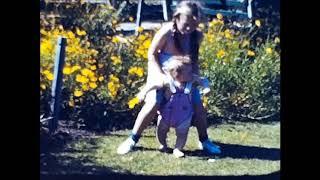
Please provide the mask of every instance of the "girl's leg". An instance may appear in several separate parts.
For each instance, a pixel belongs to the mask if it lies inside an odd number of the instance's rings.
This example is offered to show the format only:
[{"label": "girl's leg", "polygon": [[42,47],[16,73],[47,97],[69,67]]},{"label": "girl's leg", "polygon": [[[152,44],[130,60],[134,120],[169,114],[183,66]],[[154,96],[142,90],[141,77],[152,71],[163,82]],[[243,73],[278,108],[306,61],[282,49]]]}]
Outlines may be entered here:
[{"label": "girl's leg", "polygon": [[198,102],[195,106],[194,104],[194,116],[193,123],[197,129],[198,135],[199,135],[199,139],[201,142],[207,139],[208,139],[207,128],[206,110],[204,108],[202,104],[201,99],[199,104]]},{"label": "girl's leg", "polygon": [[221,153],[221,151],[218,146],[214,144],[209,140],[207,132],[207,117],[205,108],[203,106],[200,94],[198,89],[195,89],[192,95],[193,102],[194,106],[194,112],[193,123],[197,130],[199,137],[200,142],[199,145],[200,148],[205,150],[209,152],[210,153]]},{"label": "girl's leg", "polygon": [[144,106],[142,108],[138,115],[133,128],[132,131],[132,133],[137,135],[141,135],[141,134],[146,127],[148,126],[155,116],[157,114],[158,106],[155,102],[146,102]]},{"label": "girl's leg", "polygon": [[157,93],[155,89],[154,91],[150,91],[147,95],[146,100],[146,102],[139,113],[134,125],[134,127],[131,134],[129,138],[128,138],[118,147],[117,152],[119,154],[125,154],[131,151],[132,149],[138,141],[142,132],[149,124],[153,119],[155,115],[158,108],[157,99]]}]

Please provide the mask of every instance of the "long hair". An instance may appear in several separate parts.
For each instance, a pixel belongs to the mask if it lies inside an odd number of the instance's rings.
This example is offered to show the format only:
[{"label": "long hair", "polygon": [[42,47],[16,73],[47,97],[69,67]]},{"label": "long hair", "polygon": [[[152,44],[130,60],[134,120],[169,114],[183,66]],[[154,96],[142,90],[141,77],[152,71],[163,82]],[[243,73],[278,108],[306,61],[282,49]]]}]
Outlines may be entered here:
[{"label": "long hair", "polygon": [[201,16],[200,10],[202,5],[198,2],[192,1],[182,1],[177,5],[175,13],[174,11],[172,22],[173,20],[173,36],[174,44],[176,48],[179,52],[180,53],[184,55],[187,54],[191,55],[192,62],[193,61],[197,61],[199,47],[198,38],[198,34],[196,30],[190,34],[191,38],[190,39],[191,46],[190,44],[189,52],[183,52],[180,44],[178,38],[178,31],[176,22],[182,12],[183,13],[192,16],[194,20],[200,20]]}]

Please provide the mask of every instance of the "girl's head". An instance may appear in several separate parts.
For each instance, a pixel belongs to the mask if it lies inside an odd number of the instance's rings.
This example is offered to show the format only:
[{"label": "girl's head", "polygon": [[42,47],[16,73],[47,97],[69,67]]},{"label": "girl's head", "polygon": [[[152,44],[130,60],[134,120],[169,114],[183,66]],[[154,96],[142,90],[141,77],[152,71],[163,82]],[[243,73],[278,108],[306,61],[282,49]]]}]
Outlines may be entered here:
[{"label": "girl's head", "polygon": [[182,34],[188,34],[196,30],[197,27],[200,21],[200,7],[199,3],[194,2],[190,1],[182,1],[177,5],[175,13],[173,15],[173,20],[175,24],[178,31]]},{"label": "girl's head", "polygon": [[186,56],[172,56],[168,61],[167,65],[166,66],[166,70],[172,77],[175,80],[182,83],[183,82],[187,82],[192,80],[192,66],[190,57]]}]

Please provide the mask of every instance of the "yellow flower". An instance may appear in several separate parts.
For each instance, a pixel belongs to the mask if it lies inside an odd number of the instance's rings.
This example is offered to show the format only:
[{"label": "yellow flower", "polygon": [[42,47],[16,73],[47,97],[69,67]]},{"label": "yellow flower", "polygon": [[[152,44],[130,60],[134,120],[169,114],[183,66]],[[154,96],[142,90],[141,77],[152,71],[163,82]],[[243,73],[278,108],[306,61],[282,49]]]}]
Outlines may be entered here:
[{"label": "yellow flower", "polygon": [[109,77],[110,81],[119,82],[119,78],[118,78],[115,76],[111,74]]},{"label": "yellow flower", "polygon": [[117,36],[113,36],[115,37],[112,37],[112,42],[114,43],[118,43],[119,42],[119,38]]},{"label": "yellow flower", "polygon": [[220,19],[216,20],[218,19],[214,19],[209,23],[209,27],[212,27],[216,25],[223,25],[224,24],[223,20],[218,20]]},{"label": "yellow flower", "polygon": [[89,83],[90,88],[94,89],[98,86],[97,85],[96,83]]},{"label": "yellow flower", "polygon": [[250,42],[248,40],[244,40],[242,44],[242,47],[245,47],[250,45]]},{"label": "yellow flower", "polygon": [[74,92],[74,96],[79,97],[83,95],[83,92],[79,90],[75,90]]},{"label": "yellow flower", "polygon": [[255,56],[255,55],[254,51],[248,50],[247,53],[248,56]]},{"label": "yellow flower", "polygon": [[136,71],[136,74],[140,77],[142,77],[144,72],[143,68],[139,67],[138,67]]},{"label": "yellow flower", "polygon": [[232,39],[232,36],[229,29],[227,29],[227,31],[226,29],[224,33],[226,38],[231,39]]},{"label": "yellow flower", "polygon": [[81,69],[81,74],[85,76],[88,76],[91,72],[92,71],[86,68],[82,70]]},{"label": "yellow flower", "polygon": [[89,79],[84,76],[83,76],[79,74],[77,75],[76,76],[76,81],[84,84],[90,81],[89,80]]},{"label": "yellow flower", "polygon": [[149,39],[145,41],[144,40],[143,47],[146,49],[148,49],[151,43],[151,40]]},{"label": "yellow flower", "polygon": [[259,26],[260,28],[261,24],[260,20],[255,20],[255,24],[258,28]]},{"label": "yellow flower", "polygon": [[273,53],[272,52],[272,49],[270,48],[266,48],[266,52],[269,54]]},{"label": "yellow flower", "polygon": [[90,81],[96,82],[98,79],[97,78],[93,76],[93,77],[90,78]]},{"label": "yellow flower", "polygon": [[63,70],[63,74],[68,75],[72,73],[72,69],[69,67],[64,67]]},{"label": "yellow flower", "polygon": [[139,41],[144,41],[147,37],[146,36],[142,34],[143,35],[139,35],[138,38]]},{"label": "yellow flower", "polygon": [[67,34],[66,34],[68,39],[74,39],[75,37],[74,33],[70,31],[68,31]]},{"label": "yellow flower", "polygon": [[46,88],[45,84],[42,84],[40,85],[41,89],[45,90]]},{"label": "yellow flower", "polygon": [[136,106],[135,105],[139,103],[139,99],[136,97],[132,99],[128,102],[128,105],[131,110],[132,109]]},{"label": "yellow flower", "polygon": [[280,38],[278,37],[276,37],[274,41],[276,43],[280,43]]},{"label": "yellow flower", "polygon": [[139,67],[134,67],[136,66],[132,67],[128,70],[128,72],[131,76],[132,75],[136,74],[137,76],[142,77],[144,72],[143,68]]},{"label": "yellow flower", "polygon": [[217,54],[216,54],[218,58],[220,58],[224,57],[226,53],[225,52],[224,50],[219,50]]},{"label": "yellow flower", "polygon": [[207,107],[208,103],[208,98],[209,97],[205,96],[203,98],[203,106],[206,107]]},{"label": "yellow flower", "polygon": [[98,53],[98,51],[94,49],[92,49],[91,52],[95,57]]},{"label": "yellow flower", "polygon": [[96,66],[94,65],[92,66],[90,66],[91,71],[92,70],[96,70]]},{"label": "yellow flower", "polygon": [[89,78],[91,78],[95,77],[95,73],[91,71],[90,71],[88,75]]},{"label": "yellow flower", "polygon": [[44,73],[42,74],[46,75],[50,73],[50,71],[48,70],[46,70],[42,72]]},{"label": "yellow flower", "polygon": [[112,20],[112,24],[114,25],[117,24],[117,20]]},{"label": "yellow flower", "polygon": [[98,79],[100,82],[104,80],[104,77],[102,76],[101,75]]},{"label": "yellow flower", "polygon": [[130,23],[131,22],[135,19],[134,18],[130,16],[129,19]]},{"label": "yellow flower", "polygon": [[220,13],[219,13],[216,15],[219,20],[223,19],[223,15]]},{"label": "yellow flower", "polygon": [[141,32],[139,33],[143,32],[144,29],[142,27],[138,27],[138,32]]},{"label": "yellow flower", "polygon": [[214,37],[216,37],[212,34],[208,34],[210,33],[206,34],[206,38],[210,44],[211,43],[214,41]]},{"label": "yellow flower", "polygon": [[51,79],[52,81],[54,77],[52,73],[50,72],[47,74],[46,75],[47,79],[51,81]]},{"label": "yellow flower", "polygon": [[122,63],[121,58],[120,56],[111,56],[111,58],[113,65],[121,64]]},{"label": "yellow flower", "polygon": [[74,101],[72,100],[70,100],[68,104],[69,104],[70,107],[74,107]]},{"label": "yellow flower", "polygon": [[41,34],[45,35],[49,34],[43,29],[41,29],[40,32]]},{"label": "yellow flower", "polygon": [[111,80],[110,83],[109,81],[107,87],[108,85],[108,93],[113,99],[117,94],[118,90],[120,87],[120,85],[116,82]]},{"label": "yellow flower", "polygon": [[81,36],[86,35],[86,32],[84,30],[82,31],[77,28],[76,27],[76,31],[77,35]]},{"label": "yellow flower", "polygon": [[83,91],[88,91],[89,89],[88,85],[84,84],[82,86]]},{"label": "yellow flower", "polygon": [[71,73],[72,73],[82,68],[78,65],[76,65],[71,68]]}]

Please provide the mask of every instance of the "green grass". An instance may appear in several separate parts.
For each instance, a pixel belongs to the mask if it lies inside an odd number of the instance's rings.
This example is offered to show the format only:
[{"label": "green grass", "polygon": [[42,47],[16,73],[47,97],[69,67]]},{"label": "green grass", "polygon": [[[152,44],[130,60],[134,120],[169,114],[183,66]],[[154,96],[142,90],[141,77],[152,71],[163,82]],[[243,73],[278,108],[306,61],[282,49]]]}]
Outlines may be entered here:
[{"label": "green grass", "polygon": [[[126,155],[121,156],[116,154],[117,146],[126,139],[129,132],[128,130],[112,132],[110,135],[85,138],[69,143],[67,147],[51,154],[56,163],[52,163],[50,168],[43,168],[49,173],[55,174],[94,173],[117,173],[147,175],[241,175],[258,175],[269,174],[280,170],[280,123],[267,124],[251,123],[238,123],[234,124],[222,124],[208,128],[209,137],[213,138],[221,146],[223,153],[217,156],[206,155],[197,149],[197,133],[194,127],[190,129],[187,143],[185,147],[187,157],[180,159],[173,158],[173,154],[157,152],[158,143],[155,137],[155,128],[146,129],[135,151]],[[169,134],[169,146],[173,147],[175,140],[174,130],[171,130]],[[215,159],[215,162],[207,161],[210,159]]]}]

